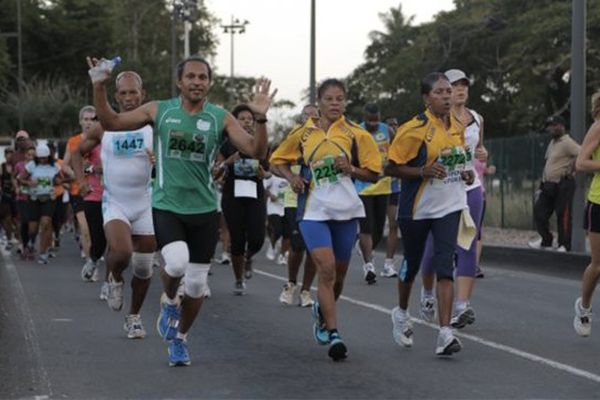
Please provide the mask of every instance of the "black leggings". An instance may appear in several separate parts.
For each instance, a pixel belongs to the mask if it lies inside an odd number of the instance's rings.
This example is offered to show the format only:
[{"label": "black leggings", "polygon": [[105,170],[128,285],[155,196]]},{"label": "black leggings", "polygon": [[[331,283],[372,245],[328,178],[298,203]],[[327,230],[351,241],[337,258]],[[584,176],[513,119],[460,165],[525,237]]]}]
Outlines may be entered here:
[{"label": "black leggings", "polygon": [[91,242],[90,257],[94,263],[103,256],[106,249],[106,240],[103,228],[102,202],[96,201],[84,201],[84,211],[89,230]]},{"label": "black leggings", "polygon": [[55,201],[55,207],[53,216],[52,221],[55,238],[59,239],[61,227],[62,227],[65,221],[66,215],[66,206],[67,204],[62,201],[62,196],[59,196]]},{"label": "black leggings", "polygon": [[28,209],[27,204],[28,200],[17,200],[17,207],[19,218],[19,227],[21,239],[21,243],[24,245],[28,245],[29,239],[29,231],[28,224],[29,220]]},{"label": "black leggings", "polygon": [[363,203],[365,210],[366,217],[360,219],[360,234],[370,234],[372,238],[372,243],[373,249],[377,247],[382,237],[387,214],[387,210],[389,195],[385,194],[386,195],[375,195],[359,196]]},{"label": "black leggings", "polygon": [[223,214],[227,223],[230,232],[231,244],[231,252],[232,256],[237,256],[244,255],[250,257],[259,252],[264,242],[265,237],[266,205],[264,199],[238,198],[224,195],[222,199],[222,204]]}]

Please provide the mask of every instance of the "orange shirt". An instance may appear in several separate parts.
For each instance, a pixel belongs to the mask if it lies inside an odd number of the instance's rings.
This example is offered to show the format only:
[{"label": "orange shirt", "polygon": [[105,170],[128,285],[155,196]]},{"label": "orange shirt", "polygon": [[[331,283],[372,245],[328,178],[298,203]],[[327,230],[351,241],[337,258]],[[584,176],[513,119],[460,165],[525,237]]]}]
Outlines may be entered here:
[{"label": "orange shirt", "polygon": [[[60,198],[63,194],[65,190],[64,186],[61,184],[54,186],[55,196],[56,198]],[[63,164],[63,160],[62,159],[58,159],[57,161],[56,159],[56,165],[60,168],[58,169],[62,169]],[[64,177],[64,173],[60,170],[58,176],[62,177]]]},{"label": "orange shirt", "polygon": [[[79,150],[78,149],[79,145],[81,142],[83,135],[83,133],[70,137],[67,143],[67,150],[72,153]],[[75,180],[71,182],[71,186],[70,193],[75,196],[79,194],[79,188],[77,183]]]}]

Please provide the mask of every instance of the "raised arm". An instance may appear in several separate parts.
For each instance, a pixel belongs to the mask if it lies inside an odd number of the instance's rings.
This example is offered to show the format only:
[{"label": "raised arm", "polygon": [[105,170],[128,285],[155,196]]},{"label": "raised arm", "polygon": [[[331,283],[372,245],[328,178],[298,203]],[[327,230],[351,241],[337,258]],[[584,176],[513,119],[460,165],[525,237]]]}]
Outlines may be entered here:
[{"label": "raised arm", "polygon": [[85,179],[85,176],[83,162],[83,155],[88,153],[97,145],[101,142],[104,131],[100,124],[95,124],[93,128],[88,133],[84,135],[81,142],[76,150],[71,155],[71,164],[75,178],[80,188],[80,193],[84,196],[89,192],[89,188]]},{"label": "raised arm", "polygon": [[96,114],[102,125],[107,130],[131,130],[138,129],[149,123],[153,123],[156,115],[158,104],[157,102],[151,102],[144,104],[136,109],[128,112],[118,113],[113,110],[108,101],[105,83],[111,78],[110,71],[101,70],[98,66],[101,60],[87,57],[87,61],[90,68],[89,72],[93,86],[93,93],[94,105],[96,109]]},{"label": "raised arm", "polygon": [[593,160],[592,157],[593,153],[600,144],[600,121],[596,121],[589,129],[581,146],[581,149],[576,160],[576,167],[577,171],[586,172],[593,172],[600,171],[600,160]]},{"label": "raised arm", "polygon": [[275,90],[269,94],[271,81],[261,77],[257,82],[253,100],[248,105],[254,113],[256,120],[256,130],[254,136],[249,134],[243,129],[235,118],[231,114],[227,114],[225,121],[225,128],[228,134],[230,140],[235,147],[243,153],[257,159],[262,159],[266,158],[268,141],[266,125],[266,114],[278,90]]}]

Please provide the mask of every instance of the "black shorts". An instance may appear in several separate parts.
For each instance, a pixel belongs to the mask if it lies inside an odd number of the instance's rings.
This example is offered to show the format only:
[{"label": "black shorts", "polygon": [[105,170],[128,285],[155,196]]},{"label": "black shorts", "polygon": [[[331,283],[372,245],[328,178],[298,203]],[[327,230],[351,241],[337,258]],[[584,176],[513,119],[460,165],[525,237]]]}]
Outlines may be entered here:
[{"label": "black shorts", "polygon": [[84,207],[84,201],[82,197],[78,195],[71,195],[70,197],[70,201],[72,209],[74,214],[76,214],[80,212],[84,212],[85,208]]},{"label": "black shorts", "polygon": [[277,215],[275,214],[271,214],[273,215],[268,215],[268,223],[271,235],[276,239],[278,239],[283,236],[284,222],[284,216]]},{"label": "black shorts", "polygon": [[27,213],[28,221],[39,221],[43,217],[52,217],[54,213],[55,205],[55,200],[49,199],[44,201],[38,200],[29,200],[27,204]]},{"label": "black shorts", "polygon": [[187,243],[190,255],[190,263],[197,263],[206,264],[210,263],[215,251],[218,239],[218,233],[219,221],[217,211],[200,214],[180,214],[169,211],[153,208],[154,228],[159,250],[170,243],[177,241],[183,241]]},{"label": "black shorts", "polygon": [[283,237],[286,239],[290,239],[290,244],[292,248],[295,252],[302,252],[306,250],[306,246],[299,228],[299,225],[297,219],[297,208],[286,207],[284,210],[285,215],[284,216],[284,232]]},{"label": "black shorts", "polygon": [[18,214],[17,209],[16,200],[11,196],[6,196],[2,195],[0,203],[0,215],[4,218],[8,216],[13,217],[11,218],[16,218]]},{"label": "black shorts", "polygon": [[594,203],[588,202],[586,208],[584,218],[584,228],[587,232],[600,233],[600,205]]},{"label": "black shorts", "polygon": [[382,232],[384,227],[387,214],[387,208],[389,195],[359,195],[360,198],[364,206],[366,217],[359,219],[360,225],[360,234],[370,234],[372,235],[381,231]]},{"label": "black shorts", "polygon": [[399,202],[400,191],[395,193],[391,193],[389,196],[388,205],[393,206],[398,206]]}]

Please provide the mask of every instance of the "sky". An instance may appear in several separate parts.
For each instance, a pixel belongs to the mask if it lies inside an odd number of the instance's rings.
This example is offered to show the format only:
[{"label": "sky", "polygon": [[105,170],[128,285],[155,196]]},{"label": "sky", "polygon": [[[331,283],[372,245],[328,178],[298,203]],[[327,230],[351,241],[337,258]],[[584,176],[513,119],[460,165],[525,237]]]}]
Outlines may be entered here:
[{"label": "sky", "polygon": [[[303,93],[309,85],[310,41],[310,0],[205,0],[205,4],[213,14],[227,24],[231,23],[231,17],[249,21],[244,34],[234,36],[234,76],[265,76],[271,79],[278,92],[277,99],[289,99],[300,106],[305,102]],[[454,9],[453,0],[316,0],[316,82],[328,78],[344,78],[356,67],[364,61],[364,51],[370,42],[368,36],[371,31],[384,29],[378,14],[401,5],[405,16],[415,15],[414,25],[429,21],[439,12]],[[220,42],[213,63],[219,74],[230,74],[230,35],[219,28],[214,31]]]}]

